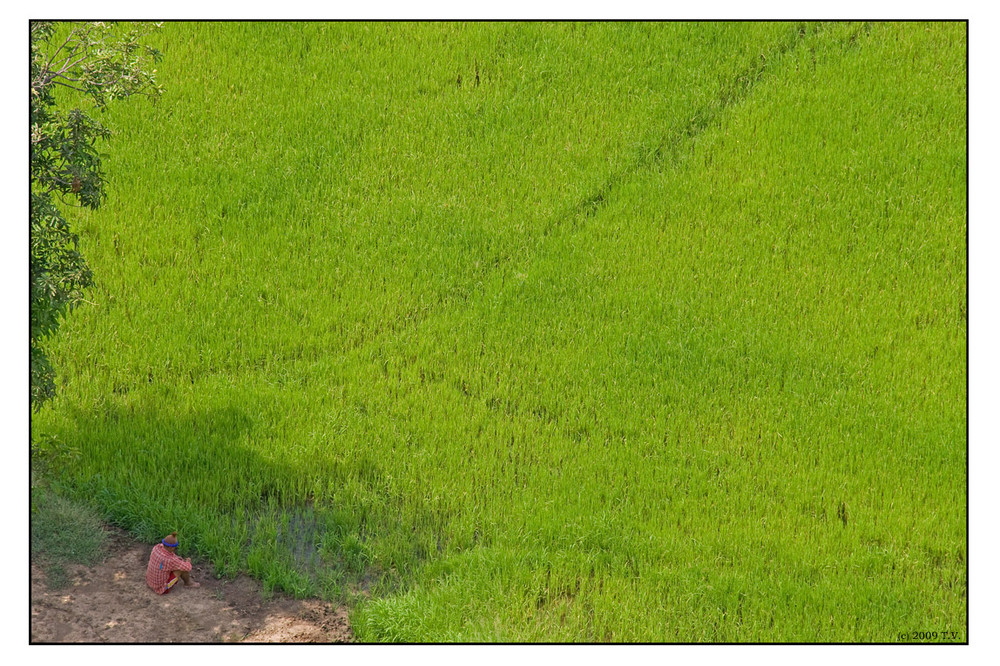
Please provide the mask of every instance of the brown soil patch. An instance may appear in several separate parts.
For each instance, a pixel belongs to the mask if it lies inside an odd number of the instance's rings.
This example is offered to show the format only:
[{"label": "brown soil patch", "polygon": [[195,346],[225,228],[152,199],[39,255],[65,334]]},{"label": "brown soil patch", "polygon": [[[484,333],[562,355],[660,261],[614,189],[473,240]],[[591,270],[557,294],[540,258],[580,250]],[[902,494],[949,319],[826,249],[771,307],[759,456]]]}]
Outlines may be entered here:
[{"label": "brown soil patch", "polygon": [[347,610],[315,599],[297,600],[275,595],[270,601],[261,599],[261,583],[244,576],[231,580],[216,580],[208,564],[193,562],[192,579],[201,583],[200,588],[185,588],[180,583],[167,595],[157,595],[145,584],[145,568],[152,545],[137,543],[120,530],[109,528],[109,554],[101,564],[93,567],[67,565],[66,570],[71,582],[68,587],[51,590],[46,586],[44,572],[33,563],[31,569],[31,611],[30,638],[32,643],[192,643],[233,642],[342,643],[351,642],[353,637],[348,621]]}]

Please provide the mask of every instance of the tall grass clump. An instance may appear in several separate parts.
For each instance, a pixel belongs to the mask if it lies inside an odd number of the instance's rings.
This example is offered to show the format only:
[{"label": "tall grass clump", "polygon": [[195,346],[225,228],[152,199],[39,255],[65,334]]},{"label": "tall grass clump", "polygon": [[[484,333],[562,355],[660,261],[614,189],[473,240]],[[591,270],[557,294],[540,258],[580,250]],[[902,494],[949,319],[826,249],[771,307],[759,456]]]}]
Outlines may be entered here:
[{"label": "tall grass clump", "polygon": [[164,104],[109,111],[117,149],[108,159],[109,203],[75,219],[98,282],[92,306],[67,320],[52,359],[65,370],[59,397],[31,425],[81,451],[58,472],[64,485],[93,497],[116,522],[150,539],[183,525],[189,544],[226,574],[249,570],[271,589],[348,598],[363,586],[352,621],[359,639],[376,641],[892,641],[908,627],[965,628],[965,444],[965,29],[963,24],[670,23],[666,24],[225,24],[168,24],[162,32]]}]

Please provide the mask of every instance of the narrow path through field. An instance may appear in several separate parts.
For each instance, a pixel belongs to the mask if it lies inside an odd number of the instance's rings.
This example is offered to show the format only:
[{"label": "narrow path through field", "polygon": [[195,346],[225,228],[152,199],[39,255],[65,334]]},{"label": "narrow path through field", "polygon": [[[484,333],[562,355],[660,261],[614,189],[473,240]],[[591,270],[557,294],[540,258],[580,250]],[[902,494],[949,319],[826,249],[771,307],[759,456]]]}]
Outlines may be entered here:
[{"label": "narrow path through field", "polygon": [[347,616],[347,610],[318,600],[296,600],[276,596],[268,601],[262,600],[260,583],[244,576],[231,580],[216,580],[204,563],[197,563],[191,574],[202,584],[200,588],[179,588],[166,595],[157,595],[145,585],[145,568],[150,546],[134,541],[123,532],[109,528],[109,554],[102,563],[94,567],[66,566],[70,582],[66,588],[48,589],[42,569],[33,564],[31,572],[31,611],[30,638],[33,643],[71,643],[244,642],[347,643],[353,639]]},{"label": "narrow path through field", "polygon": [[[701,134],[716,123],[721,114],[731,107],[738,105],[752,94],[756,86],[783,56],[797,48],[810,36],[815,39],[827,29],[828,23],[821,22],[811,25],[811,34],[802,23],[797,31],[789,34],[787,38],[774,44],[745,67],[731,80],[720,88],[716,96],[707,100],[692,110],[688,118],[671,119],[665,118],[651,120],[650,125],[653,130],[631,161],[621,170],[611,174],[596,190],[573,206],[561,217],[553,221],[552,226],[557,226],[567,221],[592,215],[603,206],[607,198],[618,185],[645,168],[656,165],[671,165],[676,163],[681,152]],[[871,23],[859,23],[848,39],[853,44],[858,35],[871,29]],[[660,129],[666,124],[667,130]]]}]

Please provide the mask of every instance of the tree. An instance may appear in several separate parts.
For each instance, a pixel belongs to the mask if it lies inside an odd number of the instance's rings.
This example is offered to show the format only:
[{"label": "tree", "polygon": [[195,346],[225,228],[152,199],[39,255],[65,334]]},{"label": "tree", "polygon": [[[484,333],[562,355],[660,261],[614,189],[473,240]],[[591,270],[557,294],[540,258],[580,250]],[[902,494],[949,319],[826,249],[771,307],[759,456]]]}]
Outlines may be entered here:
[{"label": "tree", "polygon": [[[62,319],[84,299],[84,290],[93,284],[93,274],[79,250],[79,239],[59,210],[61,206],[82,206],[97,210],[104,198],[104,177],[97,145],[112,133],[91,115],[92,111],[104,112],[109,102],[141,95],[155,100],[162,93],[153,65],[160,60],[161,52],[141,42],[160,24],[80,23],[31,22],[30,27],[30,265],[30,402],[35,411],[55,394],[54,371],[42,346],[56,331]],[[73,104],[85,101],[87,110]]]}]

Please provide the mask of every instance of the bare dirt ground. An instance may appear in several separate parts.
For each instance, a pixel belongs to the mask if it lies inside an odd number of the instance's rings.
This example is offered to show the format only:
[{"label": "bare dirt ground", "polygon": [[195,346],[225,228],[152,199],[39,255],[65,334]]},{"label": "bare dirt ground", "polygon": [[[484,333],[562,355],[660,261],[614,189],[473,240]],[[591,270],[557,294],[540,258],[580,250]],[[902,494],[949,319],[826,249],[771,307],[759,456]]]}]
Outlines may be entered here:
[{"label": "bare dirt ground", "polygon": [[44,571],[33,563],[31,569],[31,611],[30,638],[33,643],[156,643],[162,642],[343,643],[353,640],[346,609],[316,600],[297,600],[276,596],[268,600],[262,600],[260,583],[244,576],[231,580],[217,580],[211,573],[210,565],[194,562],[192,580],[202,583],[200,588],[183,587],[179,582],[169,594],[157,595],[145,584],[145,570],[152,545],[137,543],[120,530],[107,527],[109,534],[108,555],[102,563],[93,567],[70,565],[65,567],[70,583],[67,587],[51,590],[46,586]]}]

